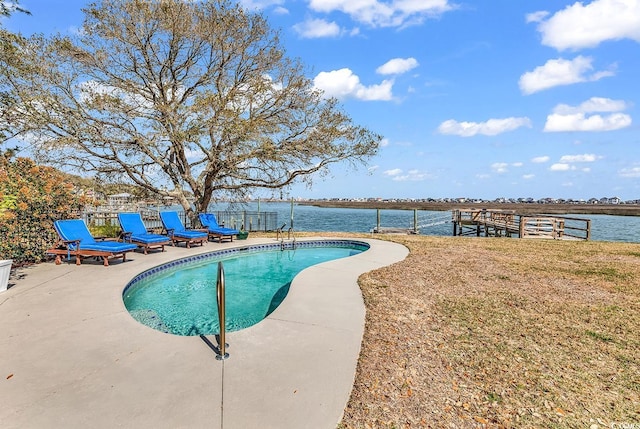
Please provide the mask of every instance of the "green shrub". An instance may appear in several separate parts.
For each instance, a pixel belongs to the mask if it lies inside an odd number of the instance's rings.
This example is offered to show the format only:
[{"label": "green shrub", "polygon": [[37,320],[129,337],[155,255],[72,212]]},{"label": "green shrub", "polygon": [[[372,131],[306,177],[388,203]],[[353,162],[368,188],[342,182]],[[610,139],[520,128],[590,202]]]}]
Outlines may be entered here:
[{"label": "green shrub", "polygon": [[89,225],[89,229],[92,235],[97,238],[98,237],[115,238],[119,237],[121,232],[121,227],[118,225],[106,224],[104,225]]},{"label": "green shrub", "polygon": [[66,181],[64,175],[54,168],[36,165],[33,160],[26,158],[13,158],[8,152],[0,155],[0,238],[0,259],[13,259],[14,264],[42,261],[46,256],[46,250],[56,242],[57,235],[53,226],[53,220],[76,218],[83,205],[83,200],[75,191],[73,186]]}]

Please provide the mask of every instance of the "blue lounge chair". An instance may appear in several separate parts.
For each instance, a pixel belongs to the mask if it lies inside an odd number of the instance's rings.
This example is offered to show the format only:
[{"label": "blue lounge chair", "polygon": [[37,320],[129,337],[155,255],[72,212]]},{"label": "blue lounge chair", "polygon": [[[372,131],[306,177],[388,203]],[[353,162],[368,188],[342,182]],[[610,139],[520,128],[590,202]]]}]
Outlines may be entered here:
[{"label": "blue lounge chair", "polygon": [[118,218],[122,231],[123,242],[133,243],[143,249],[144,254],[148,254],[148,249],[161,249],[163,252],[165,245],[171,244],[169,237],[165,235],[149,233],[142,219],[141,213],[118,213]]},{"label": "blue lounge chair", "polygon": [[199,219],[203,227],[207,229],[208,236],[213,239],[217,238],[220,243],[227,238],[231,241],[233,241],[233,237],[238,235],[240,231],[231,228],[227,228],[219,225],[215,214],[211,213],[199,213]]},{"label": "blue lounge chair", "polygon": [[137,248],[135,244],[112,241],[101,241],[94,238],[91,234],[85,222],[81,219],[74,219],[70,220],[59,220],[54,222],[54,226],[59,236],[59,240],[54,247],[48,250],[47,253],[56,255],[55,264],[61,264],[61,256],[66,254],[68,260],[72,255],[76,257],[76,265],[81,265],[81,257],[102,257],[104,266],[109,266],[108,258],[121,258],[126,262],[126,253]]},{"label": "blue lounge chair", "polygon": [[166,211],[164,212],[160,212],[160,218],[165,229],[174,246],[180,242],[184,242],[187,248],[190,248],[191,244],[198,244],[203,245],[208,239],[208,235],[206,232],[185,228],[176,211]]}]

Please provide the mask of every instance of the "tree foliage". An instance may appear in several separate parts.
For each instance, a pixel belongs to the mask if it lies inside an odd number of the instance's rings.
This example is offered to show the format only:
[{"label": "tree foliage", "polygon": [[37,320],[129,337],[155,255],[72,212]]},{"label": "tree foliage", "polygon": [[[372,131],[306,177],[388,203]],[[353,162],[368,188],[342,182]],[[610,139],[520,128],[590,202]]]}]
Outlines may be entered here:
[{"label": "tree foliage", "polygon": [[30,15],[30,11],[19,6],[19,0],[13,0],[9,2],[5,0],[0,0],[0,16],[10,16],[14,12],[21,12]]},{"label": "tree foliage", "polygon": [[0,259],[13,259],[15,263],[43,261],[47,249],[55,242],[57,235],[53,227],[53,220],[77,217],[79,211],[84,203],[82,197],[76,194],[73,187],[65,179],[65,175],[51,167],[37,166],[32,159],[24,158],[13,158],[10,151],[0,155],[0,238]]},{"label": "tree foliage", "polygon": [[[300,180],[310,185],[314,176],[326,174],[331,163],[346,162],[357,167],[376,153],[381,136],[354,124],[335,99],[327,99],[311,84],[300,61],[286,57],[277,32],[271,29],[262,15],[248,12],[228,0],[189,2],[181,0],[104,0],[85,8],[85,22],[78,38],[57,36],[47,39],[39,36],[19,40],[1,53],[0,79],[4,80],[7,94],[0,109],[5,112],[5,124],[38,148],[40,159],[94,174],[102,180],[128,181],[152,193],[177,198],[188,213],[205,211],[211,200],[229,194],[240,197],[256,188],[280,189]],[[195,198],[195,208],[190,205],[189,197]]]}]

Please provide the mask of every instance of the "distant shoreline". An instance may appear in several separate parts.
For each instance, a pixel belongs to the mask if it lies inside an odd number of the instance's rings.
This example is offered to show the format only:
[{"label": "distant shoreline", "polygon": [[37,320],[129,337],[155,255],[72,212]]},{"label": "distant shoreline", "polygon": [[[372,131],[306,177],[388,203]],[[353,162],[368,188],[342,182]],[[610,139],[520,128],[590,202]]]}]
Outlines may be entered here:
[{"label": "distant shoreline", "polygon": [[548,204],[528,203],[496,203],[492,202],[480,203],[430,202],[381,202],[339,201],[299,201],[295,204],[329,208],[385,209],[409,210],[448,211],[456,209],[476,209],[511,210],[518,214],[591,214],[625,216],[640,216],[640,204],[572,204],[552,203]]}]

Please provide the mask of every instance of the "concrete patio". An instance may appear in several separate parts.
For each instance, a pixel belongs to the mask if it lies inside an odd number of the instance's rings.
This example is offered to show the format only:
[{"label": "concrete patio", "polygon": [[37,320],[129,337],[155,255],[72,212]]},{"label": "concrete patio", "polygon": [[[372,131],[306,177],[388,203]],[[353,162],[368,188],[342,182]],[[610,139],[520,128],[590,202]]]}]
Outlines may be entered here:
[{"label": "concrete patio", "polygon": [[205,428],[336,428],[351,392],[363,333],[365,311],[357,280],[359,274],[403,260],[409,251],[401,245],[375,239],[356,239],[369,243],[372,248],[360,254],[310,267],[296,277],[284,302],[265,320],[249,328],[227,334],[229,360],[215,360],[215,353],[198,337],[184,337],[161,333],[138,323],[129,315],[122,301],[122,289],[138,273],[167,261],[233,246],[273,243],[274,239],[251,239],[222,244],[212,243],[192,249],[169,247],[165,253],[131,253],[128,262],[115,261],[107,268],[100,262],[85,261],[82,265],[45,263],[19,270],[17,279],[10,279],[11,288],[0,294],[0,427],[5,428]]}]

